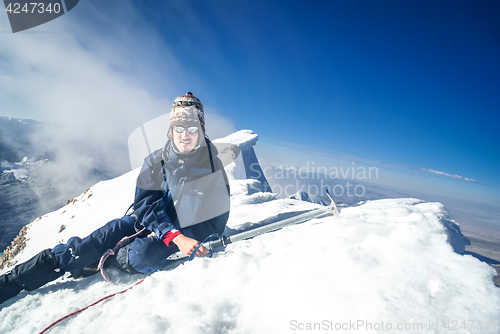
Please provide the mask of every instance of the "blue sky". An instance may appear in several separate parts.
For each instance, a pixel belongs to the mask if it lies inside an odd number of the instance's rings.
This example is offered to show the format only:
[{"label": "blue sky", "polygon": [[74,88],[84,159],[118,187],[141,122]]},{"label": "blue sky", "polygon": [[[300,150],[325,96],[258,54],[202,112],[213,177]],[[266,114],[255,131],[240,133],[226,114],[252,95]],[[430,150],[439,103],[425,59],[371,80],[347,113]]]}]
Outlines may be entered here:
[{"label": "blue sky", "polygon": [[232,124],[231,130],[250,129],[259,134],[261,145],[269,150],[277,143],[307,150],[363,160],[368,164],[398,166],[400,180],[418,171],[428,182],[411,181],[447,190],[442,194],[458,192],[489,199],[493,205],[500,200],[498,168],[500,164],[500,136],[497,128],[500,123],[500,1],[359,1],[355,0],[307,1],[229,1],[224,0],[106,1],[82,0],[71,12],[51,22],[23,33],[9,34],[5,13],[0,20],[0,68],[3,72],[0,97],[1,114],[39,119],[63,119],[86,126],[87,131],[99,123],[104,131],[95,132],[102,142],[106,140],[104,134],[120,129],[120,133],[111,137],[117,142],[141,124],[168,111],[172,99],[190,90],[201,99],[209,112]]},{"label": "blue sky", "polygon": [[456,182],[465,179],[480,182],[480,191],[499,196],[500,135],[496,129],[500,123],[500,22],[500,3],[493,1],[312,1],[213,1],[163,2],[142,9],[177,59],[200,79],[199,85],[184,87],[194,90],[209,104],[234,121],[236,128],[249,128],[258,133],[263,141],[294,143],[308,149],[354,156],[412,168],[440,172],[442,177],[450,176],[451,189],[461,188],[464,194],[472,190],[470,182]]},{"label": "blue sky", "polygon": [[233,120],[238,128],[250,128],[265,138],[274,138],[314,146],[325,145],[367,158],[409,166],[435,170],[500,186],[500,177],[497,172],[500,161],[500,137],[496,129],[499,123],[500,92],[500,4],[496,1],[312,1],[161,1],[154,5],[149,2],[137,2],[143,12],[158,29],[159,36],[183,66],[196,74],[200,82],[194,85],[188,80],[184,90],[191,89],[208,103]]}]

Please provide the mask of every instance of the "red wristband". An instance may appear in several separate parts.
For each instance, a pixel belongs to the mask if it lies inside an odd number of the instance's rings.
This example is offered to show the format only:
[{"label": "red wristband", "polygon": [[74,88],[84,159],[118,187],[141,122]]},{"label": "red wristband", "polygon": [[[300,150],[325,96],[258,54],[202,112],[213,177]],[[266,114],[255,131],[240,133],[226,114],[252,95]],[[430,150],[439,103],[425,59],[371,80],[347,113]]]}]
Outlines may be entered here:
[{"label": "red wristband", "polygon": [[180,231],[174,231],[176,232],[169,231],[163,236],[162,241],[165,243],[167,247],[171,247],[173,246],[171,243],[175,237],[177,237],[180,233]]}]

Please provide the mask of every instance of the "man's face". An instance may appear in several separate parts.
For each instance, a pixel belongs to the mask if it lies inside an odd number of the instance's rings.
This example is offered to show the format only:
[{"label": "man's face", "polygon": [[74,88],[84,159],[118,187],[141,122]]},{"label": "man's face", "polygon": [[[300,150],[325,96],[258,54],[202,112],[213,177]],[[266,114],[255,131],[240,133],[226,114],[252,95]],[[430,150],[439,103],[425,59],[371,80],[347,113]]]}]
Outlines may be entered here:
[{"label": "man's face", "polygon": [[182,125],[173,125],[172,134],[174,143],[177,148],[182,154],[186,154],[190,152],[194,149],[197,144],[199,135],[199,128],[191,125],[184,124]]}]

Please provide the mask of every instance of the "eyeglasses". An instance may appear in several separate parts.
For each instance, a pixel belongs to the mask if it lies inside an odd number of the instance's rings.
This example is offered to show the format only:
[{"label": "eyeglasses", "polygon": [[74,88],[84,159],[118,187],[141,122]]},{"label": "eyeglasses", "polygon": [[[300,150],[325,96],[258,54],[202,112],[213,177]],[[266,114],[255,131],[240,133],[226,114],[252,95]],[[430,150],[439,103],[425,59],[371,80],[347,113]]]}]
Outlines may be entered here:
[{"label": "eyeglasses", "polygon": [[182,133],[186,130],[187,130],[189,134],[193,134],[197,132],[198,131],[198,127],[194,126],[190,127],[185,127],[177,125],[173,125],[173,130],[177,132],[178,133]]},{"label": "eyeglasses", "polygon": [[200,102],[186,101],[175,101],[173,105],[174,109],[176,107],[182,107],[193,106],[193,105],[200,109],[204,109],[203,108]]}]

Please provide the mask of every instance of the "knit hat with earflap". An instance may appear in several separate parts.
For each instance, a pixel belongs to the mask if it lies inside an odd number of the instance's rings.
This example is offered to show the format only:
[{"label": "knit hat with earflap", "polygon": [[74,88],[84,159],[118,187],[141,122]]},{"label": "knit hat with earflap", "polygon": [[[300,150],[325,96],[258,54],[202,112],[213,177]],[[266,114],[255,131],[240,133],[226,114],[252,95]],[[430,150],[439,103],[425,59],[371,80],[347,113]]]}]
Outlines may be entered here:
[{"label": "knit hat with earflap", "polygon": [[186,94],[175,99],[171,112],[169,123],[168,132],[168,137],[172,139],[172,125],[176,125],[191,124],[195,126],[199,126],[201,129],[200,137],[204,137],[205,131],[205,123],[203,107],[201,101],[190,92]]}]

